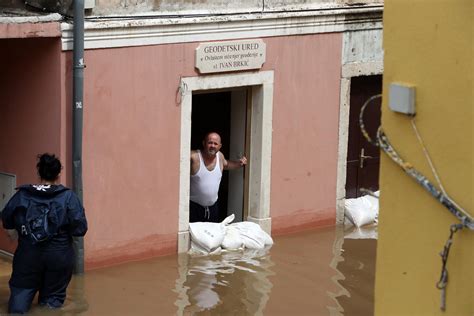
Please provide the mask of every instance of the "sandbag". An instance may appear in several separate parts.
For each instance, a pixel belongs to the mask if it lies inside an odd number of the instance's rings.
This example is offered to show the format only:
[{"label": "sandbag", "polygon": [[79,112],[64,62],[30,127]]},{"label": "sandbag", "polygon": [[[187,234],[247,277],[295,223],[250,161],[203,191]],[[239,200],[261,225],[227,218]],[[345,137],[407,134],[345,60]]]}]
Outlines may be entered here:
[{"label": "sandbag", "polygon": [[364,225],[371,224],[375,222],[378,216],[378,199],[374,197],[368,195],[357,198],[351,199],[345,199],[345,214],[349,221],[357,227],[360,227]]},{"label": "sandbag", "polygon": [[203,256],[220,254],[222,250],[221,246],[216,248],[210,252],[203,248],[198,244],[191,240],[191,246],[189,252],[188,250],[188,254],[192,255]]},{"label": "sandbag", "polygon": [[379,192],[381,191],[376,191],[375,193],[374,191],[375,197],[367,194],[365,197],[371,204],[375,213],[375,217],[374,222],[376,223],[378,222],[379,206]]},{"label": "sandbag", "polygon": [[228,229],[231,227],[235,228],[239,233],[244,247],[250,249],[263,249],[265,246],[273,244],[273,240],[270,235],[268,235],[258,224],[248,221],[236,223],[229,225]]},{"label": "sandbag", "polygon": [[220,223],[198,222],[189,224],[191,237],[191,246],[190,253],[201,254],[212,254],[220,251],[221,247],[228,250],[235,250],[244,248],[251,249],[264,249],[265,247],[273,244],[273,240],[270,235],[265,232],[258,224],[248,221],[231,224],[235,217],[233,213]]},{"label": "sandbag", "polygon": [[221,246],[222,241],[224,240],[226,228],[225,227],[226,225],[234,220],[235,216],[232,214],[220,223],[204,222],[197,222],[189,224],[189,229],[191,237],[192,242],[196,244],[201,249],[208,252],[212,252]]},{"label": "sandbag", "polygon": [[226,227],[226,231],[224,239],[221,245],[225,249],[231,250],[235,250],[243,247],[243,243],[242,238],[239,231],[236,227],[230,225]]}]

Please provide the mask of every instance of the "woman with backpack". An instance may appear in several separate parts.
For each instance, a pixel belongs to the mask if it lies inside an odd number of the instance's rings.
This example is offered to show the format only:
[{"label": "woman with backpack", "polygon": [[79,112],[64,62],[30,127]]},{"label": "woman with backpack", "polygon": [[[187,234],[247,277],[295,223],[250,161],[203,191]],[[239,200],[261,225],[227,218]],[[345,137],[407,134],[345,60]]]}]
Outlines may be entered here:
[{"label": "woman with backpack", "polygon": [[87,222],[82,204],[76,194],[71,190],[57,183],[62,166],[60,161],[54,156],[46,153],[38,156],[37,169],[40,179],[40,183],[19,186],[15,194],[9,201],[2,212],[3,227],[8,230],[15,230],[18,237],[18,245],[14,255],[12,274],[9,282],[10,290],[10,297],[8,305],[8,313],[26,313],[30,308],[35,295],[38,291],[38,304],[51,308],[58,308],[62,306],[66,297],[66,290],[72,276],[75,257],[72,242],[72,236],[84,236],[87,231]]}]

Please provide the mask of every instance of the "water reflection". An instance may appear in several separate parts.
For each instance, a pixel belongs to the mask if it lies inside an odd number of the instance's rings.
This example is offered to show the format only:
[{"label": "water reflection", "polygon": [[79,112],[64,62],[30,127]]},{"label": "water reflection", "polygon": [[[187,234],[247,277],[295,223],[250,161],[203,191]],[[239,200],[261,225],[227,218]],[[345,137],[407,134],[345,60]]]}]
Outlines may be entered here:
[{"label": "water reflection", "polygon": [[[210,256],[175,255],[136,262],[90,271],[83,276],[73,276],[64,308],[54,311],[38,307],[35,302],[31,312],[35,315],[189,315],[197,314],[220,315],[372,315],[375,268],[375,253],[376,239],[351,239],[362,234],[354,230],[345,231],[343,227],[332,227],[274,237],[275,244],[269,250],[228,252]],[[8,275],[0,273],[0,314],[6,314],[8,295]],[[373,231],[364,231],[363,238],[373,235]]]},{"label": "water reflection", "polygon": [[344,243],[342,249],[343,261],[336,267],[344,277],[339,282],[343,288],[347,291],[346,295],[337,296],[337,300],[343,308],[343,315],[374,315],[374,295],[375,273],[375,267],[377,235],[377,226],[366,226],[361,228],[351,228],[345,231],[344,236]]},{"label": "water reflection", "polygon": [[272,285],[267,276],[274,274],[270,269],[274,264],[270,258],[269,250],[248,250],[224,252],[219,255],[207,256],[194,256],[182,255],[178,257],[180,277],[177,281],[175,291],[180,295],[175,304],[178,308],[178,314],[192,314],[208,310],[212,310],[216,314],[226,315],[238,312],[242,315],[260,315],[268,300]]},{"label": "water reflection", "polygon": [[345,232],[343,230],[344,226],[338,226],[335,230],[335,237],[332,254],[333,256],[329,266],[334,270],[334,274],[331,278],[331,280],[335,285],[334,291],[327,291],[328,296],[332,299],[333,304],[328,305],[327,308],[330,316],[343,315],[344,308],[340,304],[338,300],[339,297],[350,297],[350,293],[342,286],[340,282],[344,280],[345,276],[339,271],[337,267],[344,264],[344,259],[342,255],[343,251],[344,239]]}]

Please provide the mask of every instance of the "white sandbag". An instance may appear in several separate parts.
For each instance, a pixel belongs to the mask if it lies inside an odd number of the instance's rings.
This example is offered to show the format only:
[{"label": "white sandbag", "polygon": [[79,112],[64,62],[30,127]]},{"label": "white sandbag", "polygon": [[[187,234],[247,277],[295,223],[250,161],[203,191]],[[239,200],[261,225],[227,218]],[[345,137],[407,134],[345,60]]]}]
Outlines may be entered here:
[{"label": "white sandbag", "polygon": [[263,249],[267,245],[272,245],[273,241],[270,235],[268,235],[258,224],[248,221],[244,221],[246,222],[241,222],[232,224],[227,228],[233,227],[239,231],[241,237],[242,243],[245,248],[252,249]]},{"label": "white sandbag", "polygon": [[224,239],[222,243],[222,247],[229,250],[235,250],[243,247],[243,243],[242,238],[238,229],[237,229],[231,225],[230,225],[226,227],[226,231]]},{"label": "white sandbag", "polygon": [[264,239],[265,246],[269,246],[273,245],[274,242],[271,236],[262,229],[260,227],[260,230],[262,234],[262,236]]},{"label": "white sandbag", "polygon": [[232,215],[228,217],[221,223],[201,222],[189,223],[189,229],[190,233],[192,242],[198,245],[203,251],[211,252],[215,250],[220,247],[223,240],[224,240],[226,228],[225,226],[229,223],[232,222],[235,217],[233,213]]},{"label": "white sandbag", "polygon": [[189,251],[187,253],[193,256],[204,256],[220,254],[222,250],[222,248],[220,247],[215,248],[214,250],[210,252],[203,248],[198,244],[194,242],[191,239],[191,246]]},{"label": "white sandbag", "polygon": [[230,215],[224,219],[221,223],[222,224],[225,226],[229,225],[235,218],[235,216],[236,215],[232,214]]},{"label": "white sandbag", "polygon": [[379,201],[380,191],[376,191],[375,193],[374,191],[375,197],[367,194],[365,197],[371,204],[375,213],[375,217],[374,222],[377,223],[378,223],[379,204]]},{"label": "white sandbag", "polygon": [[220,223],[198,222],[190,223],[190,229],[191,238],[193,243],[198,245],[201,249],[205,251],[210,252],[220,246],[224,238],[225,234],[225,228]]},{"label": "white sandbag", "polygon": [[345,214],[348,219],[357,227],[369,224],[374,223],[377,217],[378,213],[378,199],[370,196],[362,196],[362,197],[351,199],[345,199]]},{"label": "white sandbag", "polygon": [[355,226],[354,225],[348,218],[348,215],[346,214],[345,213],[343,225],[345,227]]}]

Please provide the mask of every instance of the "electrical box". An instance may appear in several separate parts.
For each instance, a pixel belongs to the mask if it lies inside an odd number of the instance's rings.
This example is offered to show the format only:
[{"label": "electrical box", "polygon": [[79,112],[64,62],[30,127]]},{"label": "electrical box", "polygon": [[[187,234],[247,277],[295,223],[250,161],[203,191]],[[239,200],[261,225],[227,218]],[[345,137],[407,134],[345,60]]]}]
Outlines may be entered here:
[{"label": "electrical box", "polygon": [[415,115],[415,87],[407,84],[397,83],[391,83],[389,87],[389,106],[391,110],[397,112],[410,115]]},{"label": "electrical box", "polygon": [[84,8],[87,9],[93,9],[95,6],[95,0],[85,0],[84,3]]},{"label": "electrical box", "polygon": [[16,176],[14,175],[0,172],[0,212],[2,211],[5,206],[8,202],[10,198],[14,195],[15,191],[16,183]]}]

